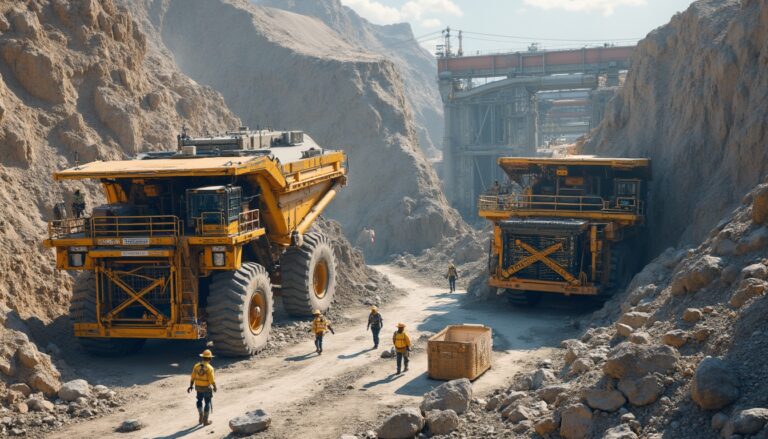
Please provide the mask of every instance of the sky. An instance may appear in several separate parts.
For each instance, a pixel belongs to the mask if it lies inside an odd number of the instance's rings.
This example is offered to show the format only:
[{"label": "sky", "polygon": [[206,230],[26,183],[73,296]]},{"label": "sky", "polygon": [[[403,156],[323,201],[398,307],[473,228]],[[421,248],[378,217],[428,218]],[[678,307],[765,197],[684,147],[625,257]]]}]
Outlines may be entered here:
[{"label": "sky", "polygon": [[[606,42],[616,44],[634,44],[652,30],[668,22],[673,15],[687,8],[692,0],[341,0],[342,4],[350,7],[363,17],[376,24],[385,24],[409,22],[419,42],[431,52],[442,42],[440,31],[450,25],[453,36],[459,30],[463,30],[463,46],[465,54],[525,50],[532,42],[537,42],[541,49],[575,48],[598,45]],[[454,37],[452,44],[455,51],[458,41]]]}]

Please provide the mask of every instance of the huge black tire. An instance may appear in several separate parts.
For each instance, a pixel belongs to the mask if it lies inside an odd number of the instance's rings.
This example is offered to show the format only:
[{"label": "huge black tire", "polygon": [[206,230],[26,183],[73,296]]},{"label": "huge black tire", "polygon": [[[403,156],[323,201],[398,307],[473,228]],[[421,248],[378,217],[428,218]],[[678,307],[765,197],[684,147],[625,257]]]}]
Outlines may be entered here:
[{"label": "huge black tire", "polygon": [[[76,280],[70,305],[70,317],[73,323],[81,323],[86,322],[91,323],[96,321],[96,293],[95,276],[93,272],[83,272]],[[106,357],[114,357],[127,355],[139,351],[145,343],[145,339],[98,338],[78,337],[78,341],[85,351],[92,355]]]},{"label": "huge black tire", "polygon": [[234,357],[251,356],[266,346],[270,334],[273,317],[273,299],[272,288],[269,276],[265,268],[257,263],[244,262],[239,270],[221,273],[214,275],[210,285],[206,308],[208,337],[212,342],[216,354]]},{"label": "huge black tire", "polygon": [[282,258],[281,265],[282,284],[281,289],[284,307],[289,314],[295,316],[310,316],[313,310],[324,312],[330,307],[335,292],[336,282],[336,263],[334,253],[329,241],[326,237],[318,233],[306,233],[304,237],[304,243],[299,247],[292,247],[286,251]]}]

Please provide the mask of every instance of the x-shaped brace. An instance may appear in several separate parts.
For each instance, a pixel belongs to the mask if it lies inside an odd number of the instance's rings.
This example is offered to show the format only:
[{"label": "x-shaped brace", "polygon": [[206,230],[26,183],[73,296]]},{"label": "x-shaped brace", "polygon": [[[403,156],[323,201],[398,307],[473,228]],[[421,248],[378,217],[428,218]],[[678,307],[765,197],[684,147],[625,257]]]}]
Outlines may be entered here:
[{"label": "x-shaped brace", "polygon": [[161,286],[165,283],[165,278],[159,278],[155,280],[139,292],[135,292],[130,286],[126,284],[116,275],[110,271],[105,271],[110,280],[116,285],[124,291],[131,297],[116,307],[106,316],[106,320],[111,320],[118,314],[133,303],[138,302],[143,306],[157,318],[162,318],[166,317],[163,315],[142,297],[144,296],[155,288]]},{"label": "x-shaped brace", "polygon": [[577,279],[573,277],[570,273],[555,262],[551,260],[548,256],[562,248],[562,243],[553,244],[542,251],[539,251],[531,246],[517,239],[514,243],[519,246],[532,255],[521,260],[501,273],[506,278],[519,271],[535,263],[540,261],[546,265],[568,282],[572,284],[578,283]]}]

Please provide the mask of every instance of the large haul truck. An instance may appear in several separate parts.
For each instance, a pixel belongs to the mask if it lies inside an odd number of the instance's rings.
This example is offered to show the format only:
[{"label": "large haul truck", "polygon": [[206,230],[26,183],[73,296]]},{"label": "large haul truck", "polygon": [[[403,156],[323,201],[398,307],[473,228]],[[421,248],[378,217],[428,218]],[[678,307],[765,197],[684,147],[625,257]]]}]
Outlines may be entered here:
[{"label": "large haul truck", "polygon": [[180,134],[177,151],[145,153],[132,160],[96,161],[54,173],[55,180],[96,180],[102,184],[107,203],[93,208],[90,216],[51,220],[46,246],[55,248],[57,269],[83,271],[76,281],[71,308],[75,335],[86,350],[99,355],[120,355],[139,349],[147,339],[212,340],[218,353],[231,356],[252,355],[264,347],[269,337],[273,310],[273,291],[281,295],[286,310],[294,316],[310,315],[313,309],[324,311],[330,306],[335,291],[335,256],[327,238],[309,228],[346,182],[345,153],[320,148],[311,138],[298,131],[251,131],[245,127],[220,135],[195,138]]},{"label": "large haul truck", "polygon": [[479,215],[493,223],[493,234],[489,255],[489,286],[504,290],[511,302],[535,304],[543,293],[591,296],[603,299],[608,298],[641,260],[632,243],[645,222],[647,183],[650,179],[650,160],[644,159],[600,158],[589,156],[573,156],[561,158],[532,158],[502,157],[497,162],[509,178],[509,185],[492,187],[490,193],[480,196],[478,203]]}]

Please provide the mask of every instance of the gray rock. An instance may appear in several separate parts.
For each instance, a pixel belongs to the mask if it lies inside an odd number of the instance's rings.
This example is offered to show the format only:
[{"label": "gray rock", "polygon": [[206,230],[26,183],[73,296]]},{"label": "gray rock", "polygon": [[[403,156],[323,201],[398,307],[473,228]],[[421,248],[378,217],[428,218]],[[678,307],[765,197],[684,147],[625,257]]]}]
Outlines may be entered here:
[{"label": "gray rock", "polygon": [[571,365],[569,372],[569,374],[573,375],[577,375],[582,374],[590,370],[594,365],[594,363],[592,359],[588,357],[583,357],[575,360]]},{"label": "gray rock", "polygon": [[489,399],[484,408],[488,411],[492,411],[498,409],[503,399],[503,395],[497,395]]},{"label": "gray rock", "polygon": [[768,268],[762,263],[755,263],[757,264],[752,264],[742,269],[740,274],[742,279],[753,278],[762,279],[766,279],[768,276]]},{"label": "gray rock", "polygon": [[522,405],[517,405],[515,406],[511,406],[506,409],[502,412],[502,416],[510,422],[513,423],[518,423],[524,420],[531,420],[534,416],[534,411]]},{"label": "gray rock", "polygon": [[121,432],[130,432],[137,431],[143,428],[144,426],[142,422],[136,419],[130,419],[122,422],[116,429],[116,431]]},{"label": "gray rock", "polygon": [[431,434],[436,435],[442,435],[449,434],[454,431],[459,427],[459,418],[455,411],[451,410],[433,410],[426,413],[426,424]]},{"label": "gray rock", "polygon": [[676,330],[672,330],[667,332],[663,335],[662,340],[664,344],[678,348],[683,346],[687,343],[688,337],[687,331],[682,330],[678,329]]},{"label": "gray rock", "polygon": [[737,399],[740,395],[737,378],[722,360],[711,357],[706,357],[699,364],[692,380],[691,391],[691,396],[694,402],[702,408],[706,410],[718,410],[728,405]]},{"label": "gray rock", "polygon": [[650,314],[641,312],[636,312],[632,311],[624,314],[619,318],[618,323],[626,325],[634,329],[637,329],[643,326],[650,318]]},{"label": "gray rock", "polygon": [[532,381],[531,390],[537,390],[543,387],[548,384],[557,382],[558,381],[555,375],[551,370],[540,368],[535,371],[532,376]]},{"label": "gray rock", "polygon": [[633,333],[628,337],[628,341],[635,344],[651,344],[651,338],[650,334],[644,331],[638,331]]},{"label": "gray rock", "polygon": [[518,400],[526,396],[526,393],[518,391],[512,391],[507,394],[503,396],[502,400],[499,406],[500,409],[504,409]]},{"label": "gray rock", "polygon": [[753,409],[742,410],[735,413],[732,418],[735,432],[741,434],[754,434],[760,432],[768,422],[768,409],[764,408],[751,408]]},{"label": "gray rock", "polygon": [[608,375],[614,378],[620,379],[626,376],[635,377],[641,377],[653,373],[660,373],[664,374],[674,369],[676,363],[679,357],[678,351],[668,346],[658,345],[639,345],[627,342],[615,346],[611,351],[603,367],[603,371]]},{"label": "gray rock", "polygon": [[418,408],[411,407],[407,407],[398,410],[387,417],[379,428],[377,432],[378,437],[384,439],[408,439],[412,438],[422,430],[425,424],[425,421]]},{"label": "gray rock", "polygon": [[560,394],[566,393],[570,388],[570,386],[566,384],[558,384],[546,386],[538,390],[536,393],[537,396],[547,403],[550,404],[554,403],[557,398]]},{"label": "gray rock", "polygon": [[638,439],[638,435],[633,432],[628,424],[622,424],[606,430],[603,434],[602,439]]},{"label": "gray rock", "polygon": [[43,398],[39,397],[31,397],[25,402],[30,410],[38,412],[45,412],[54,410],[54,405],[52,402],[48,401]]},{"label": "gray rock", "polygon": [[561,414],[560,435],[566,439],[582,439],[586,438],[592,424],[592,411],[585,404],[574,404],[564,408]]},{"label": "gray rock", "polygon": [[583,397],[587,404],[591,408],[608,412],[615,412],[625,404],[626,400],[623,394],[617,390],[595,389],[586,389],[583,393]]},{"label": "gray rock", "polygon": [[381,352],[381,358],[391,358],[395,357],[395,354],[393,349],[391,350],[385,350]]},{"label": "gray rock", "polygon": [[91,397],[90,387],[87,381],[82,379],[76,379],[63,384],[59,390],[58,393],[59,398],[65,401],[74,401],[80,397],[87,398]]},{"label": "gray rock", "polygon": [[240,434],[253,434],[268,429],[271,423],[271,418],[261,408],[253,411],[248,412],[243,415],[234,418],[229,421],[229,426],[233,433]]},{"label": "gray rock", "polygon": [[741,281],[737,290],[733,294],[729,302],[734,308],[740,308],[751,299],[763,295],[768,287],[768,283],[760,279],[750,278]]},{"label": "gray rock", "polygon": [[470,402],[472,398],[472,387],[470,382],[467,378],[462,378],[444,383],[426,394],[420,406],[421,410],[425,413],[431,410],[453,410],[458,414],[462,414],[468,410]]},{"label": "gray rock", "polygon": [[618,385],[619,390],[625,395],[630,403],[636,406],[644,406],[652,403],[656,401],[664,390],[663,385],[657,377],[653,375],[648,375],[638,379],[627,377],[621,380]]}]

